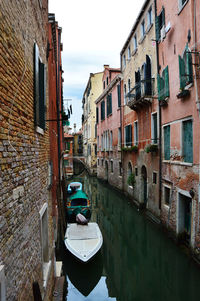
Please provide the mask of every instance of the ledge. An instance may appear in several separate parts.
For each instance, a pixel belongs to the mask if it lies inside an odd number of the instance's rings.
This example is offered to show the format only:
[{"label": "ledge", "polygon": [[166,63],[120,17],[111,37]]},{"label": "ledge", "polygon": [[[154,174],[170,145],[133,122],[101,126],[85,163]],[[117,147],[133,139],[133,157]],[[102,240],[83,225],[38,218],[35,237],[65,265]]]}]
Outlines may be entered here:
[{"label": "ledge", "polygon": [[193,163],[182,162],[178,161],[167,160],[163,160],[163,163],[175,165],[188,166],[193,166]]}]

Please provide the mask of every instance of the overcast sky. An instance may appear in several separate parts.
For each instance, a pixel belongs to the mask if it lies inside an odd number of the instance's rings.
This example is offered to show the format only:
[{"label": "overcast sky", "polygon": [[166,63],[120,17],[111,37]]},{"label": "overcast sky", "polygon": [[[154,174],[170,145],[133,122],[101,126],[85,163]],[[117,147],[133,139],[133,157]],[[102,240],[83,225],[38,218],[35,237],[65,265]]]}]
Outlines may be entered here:
[{"label": "overcast sky", "polygon": [[63,45],[62,62],[64,73],[64,99],[73,99],[67,103],[72,105],[73,114],[70,118],[71,127],[76,122],[78,130],[81,126],[82,102],[82,97],[88,81],[90,73],[94,73],[103,71],[103,65],[108,64],[114,68],[120,68],[120,52],[134,24],[138,14],[144,2],[143,0],[100,0],[49,0],[49,12],[54,13],[59,26],[62,27],[62,41]]}]

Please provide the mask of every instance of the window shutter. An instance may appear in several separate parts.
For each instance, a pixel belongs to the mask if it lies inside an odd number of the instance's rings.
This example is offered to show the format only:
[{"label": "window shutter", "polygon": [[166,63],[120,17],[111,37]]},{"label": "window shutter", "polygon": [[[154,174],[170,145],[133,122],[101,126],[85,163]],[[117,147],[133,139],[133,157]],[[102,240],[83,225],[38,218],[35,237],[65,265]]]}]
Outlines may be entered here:
[{"label": "window shutter", "polygon": [[160,16],[156,16],[155,20],[155,24],[156,36],[156,41],[159,41],[160,39]]},{"label": "window shutter", "polygon": [[45,129],[45,125],[46,105],[46,69],[44,64],[40,62],[39,63],[39,117],[40,115],[39,122],[39,126],[43,129]]},{"label": "window shutter", "polygon": [[165,9],[163,6],[161,14],[162,21],[161,28],[165,25]]},{"label": "window shutter", "polygon": [[39,125],[39,52],[37,44],[35,42],[34,47],[34,117],[35,125]]},{"label": "window shutter", "polygon": [[190,120],[183,122],[183,153],[184,161],[186,162],[193,163],[193,130],[192,121]]},{"label": "window shutter", "polygon": [[164,98],[169,97],[169,78],[168,65],[164,70]]},{"label": "window shutter", "polygon": [[145,73],[145,77],[146,83],[145,88],[146,92],[145,90],[146,93],[144,94],[148,95],[152,95],[152,91],[151,78],[151,61],[148,55],[146,55]]},{"label": "window shutter", "polygon": [[185,65],[184,61],[180,55],[178,56],[179,58],[179,69],[180,85],[180,89],[184,89],[184,88],[186,85],[186,78]]},{"label": "window shutter", "polygon": [[166,160],[170,160],[170,126],[166,126],[165,128],[164,126],[164,159]]},{"label": "window shutter", "polygon": [[161,78],[159,74],[157,74],[157,82],[158,96],[158,100],[161,101],[165,98],[164,89],[164,81],[162,77]]},{"label": "window shutter", "polygon": [[118,100],[118,107],[121,107],[121,84],[118,84],[117,86]]},{"label": "window shutter", "polygon": [[110,95],[110,114],[112,114],[112,92]]},{"label": "window shutter", "polygon": [[189,52],[188,43],[186,46],[186,57],[187,73],[187,81],[188,83],[192,83],[193,81],[193,76],[192,61],[192,56],[190,50]]}]

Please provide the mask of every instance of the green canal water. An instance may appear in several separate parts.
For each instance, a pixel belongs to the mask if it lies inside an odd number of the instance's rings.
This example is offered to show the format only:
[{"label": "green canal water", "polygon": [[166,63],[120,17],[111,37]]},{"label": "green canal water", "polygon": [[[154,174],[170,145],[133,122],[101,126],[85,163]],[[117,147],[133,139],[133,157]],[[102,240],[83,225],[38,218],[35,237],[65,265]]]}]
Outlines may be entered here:
[{"label": "green canal water", "polygon": [[67,288],[66,301],[166,301],[195,301],[199,299],[200,291],[200,268],[196,266],[192,260],[182,252],[180,248],[173,243],[163,232],[159,227],[150,221],[128,201],[126,197],[109,186],[99,181],[95,178],[90,178],[86,176],[80,179],[83,184],[85,192],[88,194],[93,204],[92,220],[98,223],[102,232],[104,241],[101,251],[89,263],[85,264],[80,263],[70,254],[65,250],[63,258],[63,265]]}]

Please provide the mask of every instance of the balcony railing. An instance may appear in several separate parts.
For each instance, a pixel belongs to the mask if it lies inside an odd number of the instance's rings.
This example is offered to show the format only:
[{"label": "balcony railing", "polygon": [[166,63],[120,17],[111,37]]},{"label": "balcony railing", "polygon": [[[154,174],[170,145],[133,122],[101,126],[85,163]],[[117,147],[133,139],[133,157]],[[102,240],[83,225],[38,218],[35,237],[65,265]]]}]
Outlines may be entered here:
[{"label": "balcony railing", "polygon": [[131,89],[129,93],[126,94],[126,103],[129,108],[133,110],[137,110],[139,107],[153,103],[152,102],[153,97],[155,94],[155,80],[156,79],[152,78],[147,80],[142,80],[138,83]]}]

